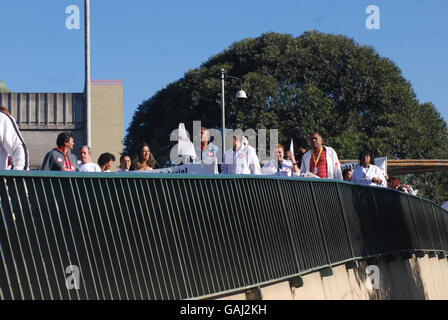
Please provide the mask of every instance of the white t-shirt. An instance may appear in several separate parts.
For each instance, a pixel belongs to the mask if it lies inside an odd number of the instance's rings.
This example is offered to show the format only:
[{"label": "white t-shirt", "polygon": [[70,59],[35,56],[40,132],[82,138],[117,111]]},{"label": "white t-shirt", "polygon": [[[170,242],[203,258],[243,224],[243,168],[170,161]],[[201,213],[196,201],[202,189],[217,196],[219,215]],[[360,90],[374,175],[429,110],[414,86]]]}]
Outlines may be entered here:
[{"label": "white t-shirt", "polygon": [[[359,166],[354,169],[353,175],[351,181],[352,182],[365,185],[385,187],[387,186],[386,181],[383,170],[380,168],[374,165],[369,165],[368,169],[363,167],[364,166]],[[372,178],[378,178],[382,180],[381,184],[374,183],[372,182]]]},{"label": "white t-shirt", "polygon": [[257,154],[254,147],[248,146],[244,146],[242,145],[238,151],[234,152],[232,147],[225,152],[224,162],[222,165],[222,174],[261,174],[261,169]]},{"label": "white t-shirt", "polygon": [[8,156],[12,157],[14,165],[14,169],[19,170],[29,170],[28,152],[25,144],[17,126],[14,118],[1,112],[0,113],[0,170],[7,170]]},{"label": "white t-shirt", "polygon": [[92,162],[89,163],[85,164],[83,164],[79,163],[79,171],[82,172],[102,172],[100,167],[96,164]]},{"label": "white t-shirt", "polygon": [[201,158],[195,158],[192,162],[196,164],[203,163],[201,164],[211,165],[214,163],[214,159],[218,157],[219,147],[213,144],[214,143],[209,143],[207,147],[203,150],[196,153],[201,155]]}]

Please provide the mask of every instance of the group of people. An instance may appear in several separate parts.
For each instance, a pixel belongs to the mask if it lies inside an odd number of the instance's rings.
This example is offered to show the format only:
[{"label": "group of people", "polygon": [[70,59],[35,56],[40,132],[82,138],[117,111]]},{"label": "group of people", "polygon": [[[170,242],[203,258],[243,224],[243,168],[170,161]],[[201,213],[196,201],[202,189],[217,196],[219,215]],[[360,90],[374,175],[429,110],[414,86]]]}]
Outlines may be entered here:
[{"label": "group of people", "polygon": [[[102,153],[99,157],[96,163],[92,162],[91,157],[91,148],[88,146],[81,146],[79,149],[79,160],[72,152],[74,145],[74,136],[69,132],[63,132],[58,135],[56,143],[57,147],[47,153],[43,161],[41,170],[52,171],[67,171],[71,172],[75,171],[84,172],[111,172],[111,169],[116,159],[114,155],[110,153]],[[117,172],[138,171],[152,171],[155,165],[155,160],[151,153],[148,145],[144,143],[139,146],[137,156],[132,162],[131,157],[128,153],[123,153],[120,158],[120,170]]]},{"label": "group of people", "polygon": [[279,144],[272,152],[273,159],[269,161],[261,168],[254,148],[250,146],[244,138],[233,137],[233,147],[226,151],[222,167],[221,174],[254,174],[287,176],[321,178],[350,181],[354,183],[372,186],[383,187],[387,187],[415,195],[416,193],[410,185],[401,185],[397,178],[388,176],[382,169],[375,165],[373,156],[370,151],[365,151],[360,154],[359,159],[360,165],[353,170],[349,169],[342,171],[341,166],[336,151],[332,148],[325,145],[322,136],[317,132],[313,132],[309,138],[309,144],[312,150],[306,151],[301,145],[297,157],[301,159],[296,161],[296,156],[289,150],[285,152],[285,147]]},{"label": "group of people", "polygon": [[[242,174],[269,175],[322,178],[349,181],[360,184],[397,189],[407,193],[415,194],[411,186],[400,184],[397,178],[387,176],[379,167],[375,166],[372,154],[367,151],[360,154],[359,159],[360,165],[353,170],[349,169],[343,172],[336,151],[332,148],[325,145],[322,137],[319,132],[314,132],[310,135],[308,143],[312,150],[307,151],[302,145],[299,149],[299,153],[295,155],[281,145],[277,145],[271,153],[272,159],[261,167],[255,148],[249,145],[247,138],[243,136],[233,136],[233,146],[225,151],[221,168],[221,174]],[[54,171],[110,172],[116,157],[110,153],[104,153],[99,156],[97,164],[92,162],[90,146],[80,146],[79,151],[79,160],[72,152],[75,144],[73,134],[69,132],[63,132],[58,135],[55,148],[47,153],[43,161],[41,170]],[[0,170],[10,169],[21,170],[28,170],[29,164],[28,150],[14,120],[5,108],[0,108]],[[133,160],[128,153],[123,153],[120,158],[120,172],[135,171],[152,171],[156,163],[148,144],[143,143],[138,146],[137,155]],[[210,137],[207,129],[201,127],[201,150],[197,159],[193,159],[193,163],[201,163],[212,164],[219,155],[219,147],[210,142]]]},{"label": "group of people", "polygon": [[353,170],[351,169],[345,169],[343,172],[343,180],[348,181],[355,182],[353,183],[363,184],[382,187],[387,187],[387,182],[386,175],[382,169],[375,165],[374,160],[372,154],[368,151],[360,153],[359,160],[360,165]]},{"label": "group of people", "polygon": [[272,152],[273,158],[261,167],[254,148],[247,143],[247,139],[243,137],[233,137],[233,148],[226,151],[221,171],[224,174],[256,174],[285,176],[325,178],[339,180],[343,180],[342,175],[341,166],[336,151],[332,148],[323,144],[323,139],[317,131],[310,136],[309,143],[312,149],[307,152],[301,147],[299,153],[300,161],[296,160],[296,156],[291,152],[285,151],[284,146],[278,144]]},{"label": "group of people", "polygon": [[407,184],[401,185],[399,181],[396,177],[388,177],[388,175],[384,173],[382,169],[376,166],[372,155],[369,151],[365,151],[360,154],[359,159],[360,165],[353,170],[349,168],[343,171],[343,181],[350,181],[356,183],[382,187],[389,188],[402,191],[409,194],[416,195],[416,191],[413,190],[412,186]]},{"label": "group of people", "polygon": [[101,154],[98,160],[98,164],[92,163],[91,160],[91,150],[89,146],[83,146],[79,149],[80,161],[72,152],[75,144],[73,134],[69,132],[63,132],[58,135],[56,142],[56,147],[47,153],[42,164],[41,170],[50,171],[63,171],[72,172],[76,171],[87,172],[109,172],[113,162],[115,161],[115,155],[108,153]]}]

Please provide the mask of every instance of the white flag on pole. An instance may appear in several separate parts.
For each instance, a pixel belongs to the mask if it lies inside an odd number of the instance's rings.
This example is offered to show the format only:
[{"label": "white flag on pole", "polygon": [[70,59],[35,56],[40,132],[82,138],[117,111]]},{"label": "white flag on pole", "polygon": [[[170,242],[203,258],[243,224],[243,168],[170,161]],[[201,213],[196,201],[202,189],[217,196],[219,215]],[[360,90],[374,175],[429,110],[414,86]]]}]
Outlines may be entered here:
[{"label": "white flag on pole", "polygon": [[291,139],[290,149],[290,153],[293,155],[294,154],[293,139]]},{"label": "white flag on pole", "polygon": [[442,205],[442,208],[445,208],[443,209],[448,210],[448,201]]},{"label": "white flag on pole", "polygon": [[178,155],[181,156],[191,156],[193,159],[197,157],[196,154],[193,143],[189,140],[186,131],[185,127],[183,123],[179,123],[178,138]]}]

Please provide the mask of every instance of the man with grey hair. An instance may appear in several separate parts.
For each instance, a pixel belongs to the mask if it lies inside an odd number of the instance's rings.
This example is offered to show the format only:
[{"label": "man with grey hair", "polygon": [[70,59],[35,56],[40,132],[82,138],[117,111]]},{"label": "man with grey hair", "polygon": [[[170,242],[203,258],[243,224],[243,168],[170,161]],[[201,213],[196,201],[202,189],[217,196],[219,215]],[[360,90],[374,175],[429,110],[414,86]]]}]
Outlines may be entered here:
[{"label": "man with grey hair", "polygon": [[102,172],[100,167],[96,164],[92,162],[91,161],[91,148],[88,146],[82,146],[79,151],[80,155],[79,171],[82,172]]}]

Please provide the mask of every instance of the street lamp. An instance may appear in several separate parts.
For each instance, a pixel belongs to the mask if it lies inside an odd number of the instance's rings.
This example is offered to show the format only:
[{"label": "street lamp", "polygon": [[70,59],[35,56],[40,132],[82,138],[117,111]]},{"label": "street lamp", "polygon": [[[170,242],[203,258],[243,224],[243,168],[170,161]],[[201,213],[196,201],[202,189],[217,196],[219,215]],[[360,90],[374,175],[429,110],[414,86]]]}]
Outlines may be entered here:
[{"label": "street lamp", "polygon": [[242,85],[242,79],[234,76],[232,76],[225,74],[225,70],[221,68],[221,84],[222,94],[221,92],[222,100],[222,131],[223,135],[222,144],[222,156],[224,161],[224,155],[226,150],[225,147],[225,140],[226,136],[225,131],[225,90],[224,88],[225,84],[225,78],[228,78],[240,80],[240,90],[236,93],[235,98],[239,100],[243,100],[247,99],[247,96],[245,91],[243,90]]}]

